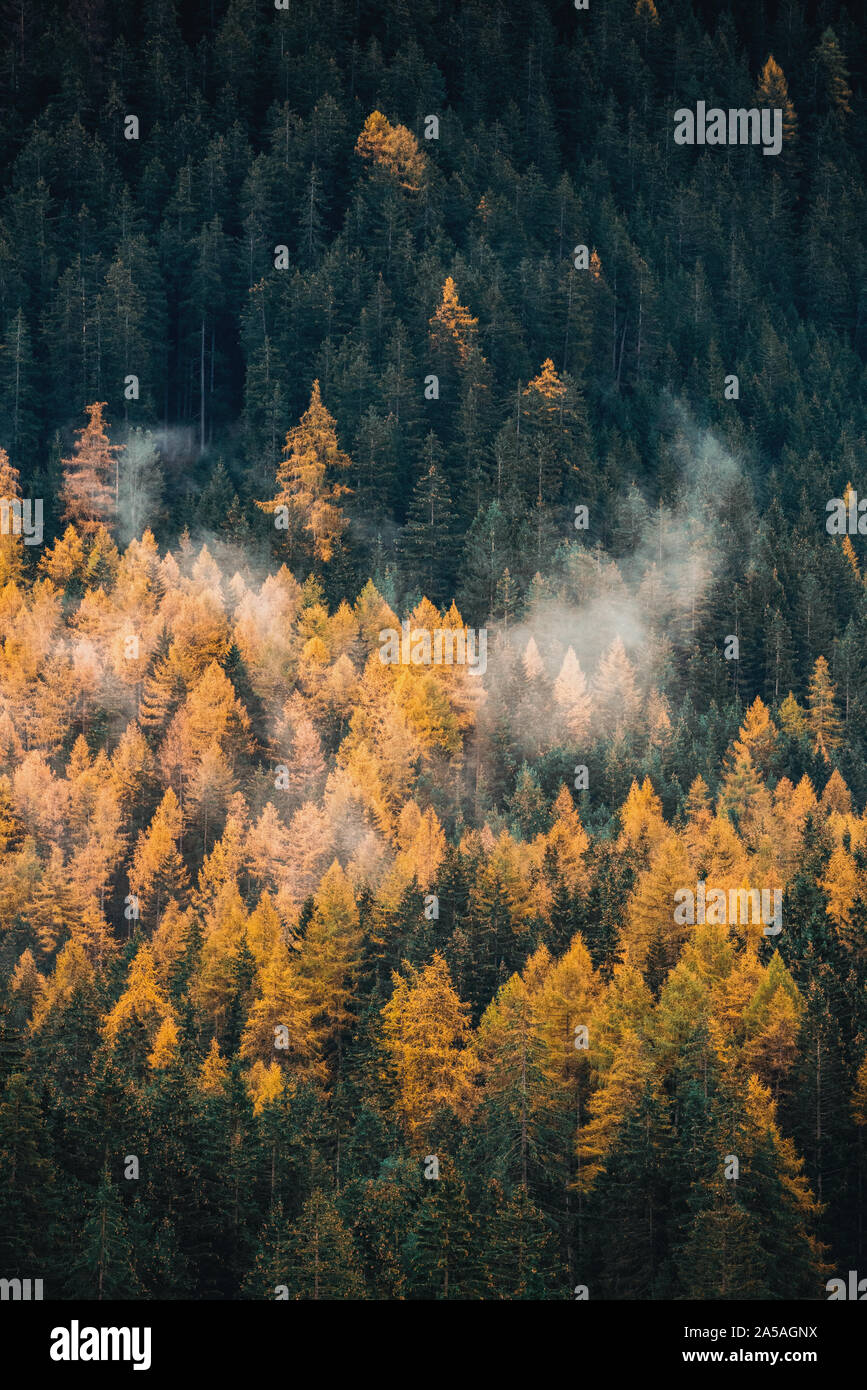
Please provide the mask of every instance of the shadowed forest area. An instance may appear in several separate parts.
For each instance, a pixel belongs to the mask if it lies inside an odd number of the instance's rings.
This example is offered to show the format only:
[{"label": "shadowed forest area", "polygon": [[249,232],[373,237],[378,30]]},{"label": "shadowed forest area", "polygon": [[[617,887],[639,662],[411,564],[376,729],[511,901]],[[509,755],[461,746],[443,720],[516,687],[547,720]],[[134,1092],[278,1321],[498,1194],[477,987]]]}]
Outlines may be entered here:
[{"label": "shadowed forest area", "polygon": [[[46,1299],[827,1299],[828,1281],[867,1267],[867,566],[865,367],[867,348],[867,115],[863,15],[841,3],[606,0],[502,6],[483,0],[148,1],[0,0],[0,1278],[44,1278]],[[699,104],[780,111],[783,148],[674,143],[674,112]],[[774,926],[754,909],[762,892],[782,905]]]}]

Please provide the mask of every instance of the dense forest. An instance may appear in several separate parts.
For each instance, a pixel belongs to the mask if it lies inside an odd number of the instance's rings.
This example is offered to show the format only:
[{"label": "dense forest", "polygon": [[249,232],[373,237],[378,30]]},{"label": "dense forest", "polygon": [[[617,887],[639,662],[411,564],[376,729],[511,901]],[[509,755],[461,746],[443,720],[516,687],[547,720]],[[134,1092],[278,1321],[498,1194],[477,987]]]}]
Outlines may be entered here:
[{"label": "dense forest", "polygon": [[[867,525],[859,506],[867,439],[867,116],[864,31],[857,11],[835,1],[599,0],[502,6],[486,0],[149,0],[1,0],[0,36],[0,1278],[44,1278],[46,1299],[827,1299],[827,1281],[867,1267]],[[783,150],[674,143],[674,111],[697,105],[780,110]]]}]

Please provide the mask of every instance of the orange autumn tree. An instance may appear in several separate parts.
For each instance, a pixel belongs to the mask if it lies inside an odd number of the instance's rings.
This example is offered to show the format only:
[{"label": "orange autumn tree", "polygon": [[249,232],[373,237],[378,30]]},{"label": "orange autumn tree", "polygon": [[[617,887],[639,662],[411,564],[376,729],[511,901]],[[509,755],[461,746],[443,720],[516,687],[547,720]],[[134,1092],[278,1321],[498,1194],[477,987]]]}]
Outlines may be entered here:
[{"label": "orange autumn tree", "polygon": [[[102,1029],[103,1035],[110,1046],[121,1046],[127,1054],[140,1062],[144,1053],[154,1048],[163,1025],[168,1020],[173,1022],[173,1011],[168,996],[157,981],[152,950],[148,944],[142,944],[131,963],[124,991],[106,1017]],[[163,1051],[169,1039],[164,1035],[161,1041]],[[153,1064],[158,1065],[158,1058],[155,1054]]]},{"label": "orange autumn tree", "polygon": [[385,116],[377,110],[368,117],[357,141],[355,149],[358,155],[394,175],[399,180],[401,187],[411,192],[418,192],[426,174],[427,162],[413,133],[403,125],[392,126]]},{"label": "orange autumn tree", "polygon": [[[7,582],[20,580],[23,568],[23,535],[16,535],[14,531],[12,511],[10,506],[7,521],[4,513],[0,513],[0,590]],[[7,452],[0,447],[0,506],[3,502],[10,503],[21,496],[19,481],[19,470],[11,465]]]},{"label": "orange autumn tree", "polygon": [[358,910],[351,884],[339,861],[335,859],[322,878],[314,898],[314,908],[300,955],[298,969],[302,990],[308,1002],[315,1035],[322,1044],[336,1047],[338,1062],[341,1055],[343,1037],[353,1022],[353,996],[362,962],[363,935],[359,923]]},{"label": "orange autumn tree", "polygon": [[310,1002],[287,943],[280,938],[276,943],[257,980],[257,996],[251,1006],[240,1044],[240,1056],[251,1063],[258,1059],[269,1065],[276,1061],[295,1076],[323,1080],[324,1072],[319,1055],[319,1039],[313,1027],[314,1005]]},{"label": "orange autumn tree", "polygon": [[[188,890],[189,882],[187,871],[178,849],[182,837],[183,825],[180,807],[174,789],[168,787],[147,831],[139,834],[130,873],[130,894],[139,899],[138,908],[142,920],[157,925],[171,897],[183,898]],[[135,903],[129,905],[131,911],[135,911]]]},{"label": "orange autumn tree", "polygon": [[733,745],[734,757],[727,759],[725,765],[727,771],[736,761],[738,756],[745,752],[750,755],[753,765],[763,776],[767,776],[776,750],[777,742],[777,730],[761,697],[757,696],[749,708],[736,740]]},{"label": "orange autumn tree", "polygon": [[643,22],[646,26],[651,24],[655,26],[659,25],[659,19],[657,10],[653,0],[637,0],[634,11],[635,17]]},{"label": "orange autumn tree", "polygon": [[830,678],[828,664],[824,656],[818,656],[811,677],[808,697],[809,713],[809,726],[813,739],[814,752],[822,754],[826,761],[829,761],[829,753],[839,746],[841,739],[841,722],[835,705],[835,690]]},{"label": "orange autumn tree", "polygon": [[454,279],[449,275],[444,283],[441,301],[430,321],[430,336],[435,347],[454,350],[462,363],[466,363],[472,353],[476,350],[478,322],[459,301]]},{"label": "orange autumn tree", "polygon": [[398,1106],[412,1144],[417,1148],[425,1143],[439,1109],[446,1107],[459,1116],[467,1116],[474,1102],[473,1077],[475,1063],[470,1045],[469,1009],[454,991],[447,962],[437,950],[429,963],[419,970],[404,961],[404,975],[393,972],[394,993],[382,1011],[384,1042],[397,1076],[399,1096]]},{"label": "orange autumn tree", "polygon": [[542,363],[538,376],[529,381],[521,396],[522,437],[529,450],[534,483],[538,502],[550,501],[560,496],[565,479],[571,474],[580,476],[587,462],[587,423],[586,412],[574,382],[568,376],[561,378],[550,357]]},{"label": "orange autumn tree", "polygon": [[287,532],[290,553],[299,542],[311,544],[314,556],[325,564],[332,559],[347,524],[338,504],[340,498],[352,491],[338,480],[340,473],[351,466],[351,458],[339,448],[336,430],[336,423],[322,401],[317,379],[313,384],[309,406],[298,425],[287,433],[284,455],[276,474],[277,492],[270,501],[257,503],[261,510],[275,515],[275,527]]},{"label": "orange autumn tree", "polygon": [[85,407],[89,417],[89,423],[78,432],[72,456],[61,460],[63,475],[61,497],[64,504],[63,519],[70,521],[83,533],[96,533],[101,525],[109,526],[117,510],[118,488],[118,456],[124,446],[111,444],[103,416],[106,402],[97,402]]},{"label": "orange autumn tree", "polygon": [[759,106],[782,110],[782,127],[784,146],[790,146],[797,138],[797,117],[792,103],[789,97],[787,81],[782,68],[770,54],[763,68],[756,92],[756,100]]},{"label": "orange autumn tree", "polygon": [[576,1147],[579,1165],[574,1184],[580,1191],[587,1193],[606,1168],[609,1156],[616,1146],[617,1137],[630,1115],[634,1113],[646,1088],[654,1092],[658,1084],[653,1077],[653,1068],[646,1046],[634,1030],[627,1028],[614,1054],[613,1061],[602,1082],[589,1101],[587,1123],[577,1132]]}]

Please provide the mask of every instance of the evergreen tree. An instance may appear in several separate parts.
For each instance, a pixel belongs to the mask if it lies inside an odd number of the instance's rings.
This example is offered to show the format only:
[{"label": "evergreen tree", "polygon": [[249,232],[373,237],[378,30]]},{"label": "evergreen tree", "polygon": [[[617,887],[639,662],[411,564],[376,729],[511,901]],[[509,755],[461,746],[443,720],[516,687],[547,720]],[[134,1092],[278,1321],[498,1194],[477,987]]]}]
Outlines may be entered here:
[{"label": "evergreen tree", "polygon": [[445,1173],[429,1185],[433,1190],[422,1204],[419,1216],[408,1243],[408,1255],[412,1272],[412,1292],[414,1297],[440,1300],[477,1298],[481,1292],[482,1276],[479,1266],[477,1229],[470,1210],[463,1181],[456,1173]]},{"label": "evergreen tree", "polygon": [[[408,580],[414,589],[435,603],[443,602],[451,592],[452,567],[449,558],[453,552],[454,519],[448,483],[432,461],[430,466],[415,487],[409,506],[406,525],[401,538],[401,552]],[[424,455],[434,454],[434,435],[429,435]]]},{"label": "evergreen tree", "polygon": [[297,1220],[292,1223],[287,1222],[281,1203],[272,1210],[261,1232],[255,1265],[246,1282],[249,1296],[263,1298],[287,1298],[297,1300],[352,1300],[364,1297],[364,1289],[351,1237],[339,1215],[334,1200],[324,1191],[317,1188],[306,1201]]}]

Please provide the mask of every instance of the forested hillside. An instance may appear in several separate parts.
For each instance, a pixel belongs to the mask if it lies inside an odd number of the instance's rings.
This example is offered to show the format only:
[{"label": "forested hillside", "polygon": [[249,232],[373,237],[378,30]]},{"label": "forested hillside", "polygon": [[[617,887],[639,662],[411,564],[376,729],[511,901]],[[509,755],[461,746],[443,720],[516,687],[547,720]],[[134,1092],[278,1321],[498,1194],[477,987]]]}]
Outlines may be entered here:
[{"label": "forested hillside", "polygon": [[[289,0],[113,5],[104,0],[8,0],[0,20],[0,1278],[43,1277],[51,1299],[825,1299],[828,1280],[867,1266],[867,567],[865,365],[867,350],[867,117],[863,20],[856,5],[620,0],[502,6],[483,0]],[[697,105],[780,110],[783,150],[674,143],[673,113]],[[763,893],[778,915],[733,910]]]}]

